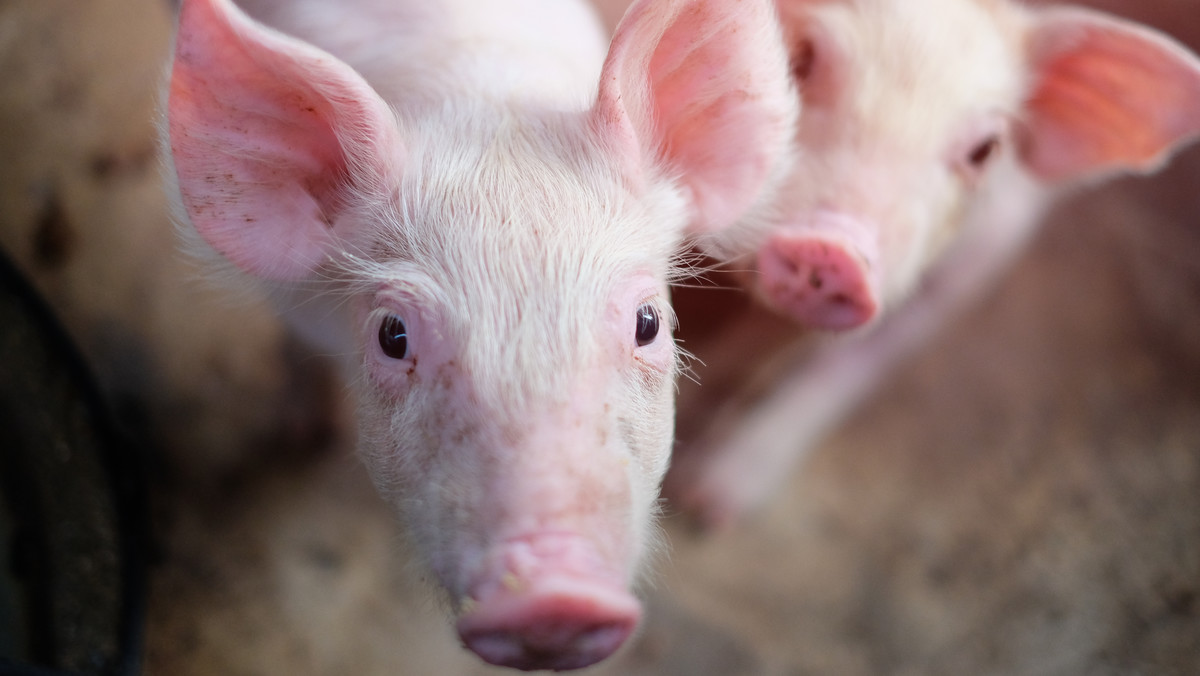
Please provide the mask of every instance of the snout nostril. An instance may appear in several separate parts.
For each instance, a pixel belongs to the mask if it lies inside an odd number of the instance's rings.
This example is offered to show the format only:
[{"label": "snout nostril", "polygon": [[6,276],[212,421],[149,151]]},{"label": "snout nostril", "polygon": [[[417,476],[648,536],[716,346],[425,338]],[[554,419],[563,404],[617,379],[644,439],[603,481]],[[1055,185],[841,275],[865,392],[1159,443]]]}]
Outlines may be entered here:
[{"label": "snout nostril", "polygon": [[549,621],[541,628],[532,627],[517,631],[499,631],[466,637],[465,641],[470,648],[493,664],[524,669],[540,669],[551,668],[559,670],[579,668],[594,663],[597,659],[614,651],[622,644],[630,632],[629,624],[616,622],[576,627],[567,619],[553,622]]},{"label": "snout nostril", "polygon": [[615,652],[625,641],[632,631],[634,620],[620,619],[590,623],[565,616],[548,616],[525,625],[484,630],[460,632],[464,644],[488,663],[524,670],[572,670],[592,665]]},{"label": "snout nostril", "polygon": [[824,281],[821,275],[815,270],[814,270],[809,273],[808,279],[808,283],[811,288],[818,291],[822,289],[824,285]]},{"label": "snout nostril", "polygon": [[465,646],[489,664],[524,670],[568,670],[582,668],[603,660],[618,650],[632,633],[641,614],[638,602],[624,590],[591,580],[572,577],[540,576],[519,589],[505,587],[488,595],[458,621],[458,632]]}]

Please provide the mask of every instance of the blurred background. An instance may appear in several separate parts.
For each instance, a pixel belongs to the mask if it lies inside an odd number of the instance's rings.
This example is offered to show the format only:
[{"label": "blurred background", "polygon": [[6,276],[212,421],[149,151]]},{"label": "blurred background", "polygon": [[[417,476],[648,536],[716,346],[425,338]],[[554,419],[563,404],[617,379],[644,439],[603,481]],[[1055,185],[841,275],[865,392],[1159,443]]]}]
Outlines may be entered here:
[{"label": "blurred background", "polygon": [[[676,514],[664,521],[671,552],[657,561],[643,595],[649,609],[639,640],[591,673],[688,675],[909,674],[1195,674],[1200,666],[1200,148],[1192,148],[1152,179],[1126,179],[1068,199],[1054,209],[1033,246],[996,288],[948,326],[827,439],[768,507],[728,533],[696,533]],[[142,667],[148,674],[484,674],[497,672],[462,650],[355,457],[346,400],[330,365],[293,339],[255,292],[213,285],[178,252],[160,188],[154,110],[168,55],[173,10],[166,0],[6,0],[0,7],[0,246],[49,304],[83,354],[127,446],[136,446],[149,478],[151,528]],[[1200,50],[1200,3],[1189,0],[1095,1],[1092,5],[1151,23]],[[739,295],[712,290],[723,322],[760,321]],[[713,333],[711,317],[682,315],[682,335]],[[715,363],[699,338],[688,347]],[[681,432],[691,420],[686,406],[679,411]]]}]

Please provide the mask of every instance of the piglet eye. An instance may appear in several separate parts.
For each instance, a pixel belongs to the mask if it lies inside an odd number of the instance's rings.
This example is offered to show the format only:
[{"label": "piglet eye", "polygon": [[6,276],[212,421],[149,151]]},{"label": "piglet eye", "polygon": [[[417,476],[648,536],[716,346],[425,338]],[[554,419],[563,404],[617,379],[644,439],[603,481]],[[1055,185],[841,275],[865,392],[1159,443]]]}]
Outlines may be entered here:
[{"label": "piglet eye", "polygon": [[381,322],[378,334],[379,345],[385,355],[393,359],[405,359],[408,353],[408,339],[406,326],[401,318],[395,315],[386,315]]},{"label": "piglet eye", "polygon": [[654,341],[659,331],[660,322],[658,312],[654,305],[648,303],[644,303],[636,309],[636,329],[635,336],[638,347],[647,345]]},{"label": "piglet eye", "polygon": [[998,136],[991,136],[986,139],[972,148],[967,157],[969,163],[972,168],[977,170],[982,169],[995,154],[1000,145],[1000,140]]},{"label": "piglet eye", "polygon": [[815,47],[812,40],[806,39],[801,41],[794,55],[791,60],[791,68],[792,74],[796,81],[802,83],[808,80],[812,74],[814,68],[816,56]]}]

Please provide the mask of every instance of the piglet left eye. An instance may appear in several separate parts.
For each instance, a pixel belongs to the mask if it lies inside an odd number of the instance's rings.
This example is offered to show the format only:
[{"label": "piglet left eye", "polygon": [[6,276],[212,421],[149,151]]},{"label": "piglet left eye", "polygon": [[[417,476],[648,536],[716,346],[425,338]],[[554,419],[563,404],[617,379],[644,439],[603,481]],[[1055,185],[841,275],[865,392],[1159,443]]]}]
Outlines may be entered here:
[{"label": "piglet left eye", "polygon": [[647,345],[654,341],[659,332],[660,321],[658,312],[654,305],[648,303],[644,303],[636,309],[636,324],[635,339],[639,347]]}]

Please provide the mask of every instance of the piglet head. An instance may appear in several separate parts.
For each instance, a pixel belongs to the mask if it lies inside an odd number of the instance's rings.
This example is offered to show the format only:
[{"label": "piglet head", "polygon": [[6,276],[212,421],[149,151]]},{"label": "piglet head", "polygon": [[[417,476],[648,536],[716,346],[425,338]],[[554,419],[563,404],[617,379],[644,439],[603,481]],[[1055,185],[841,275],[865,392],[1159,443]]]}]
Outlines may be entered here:
[{"label": "piglet head", "polygon": [[718,233],[704,244],[721,259],[737,258],[752,273],[747,281],[767,304],[810,328],[838,330],[862,326],[908,294],[924,271],[959,231],[969,210],[984,191],[1004,192],[1006,176],[1028,176],[1049,185],[1125,170],[1144,171],[1158,166],[1171,149],[1200,131],[1200,61],[1159,33],[1094,12],[1075,9],[1029,10],[1013,3],[945,0],[779,0],[791,57],[791,71],[804,105],[794,144],[794,166],[772,209],[757,221],[755,231],[732,245]]},{"label": "piglet head", "polygon": [[572,669],[602,660],[623,644],[638,622],[641,608],[630,590],[650,542],[658,489],[671,450],[676,360],[667,287],[686,226],[728,228],[764,194],[784,157],[797,105],[786,76],[786,58],[770,2],[643,1],[634,7],[616,32],[592,109],[554,111],[461,96],[435,113],[407,114],[402,101],[385,103],[355,71],[330,55],[249,20],[226,0],[184,0],[167,112],[167,134],[184,217],[211,247],[245,271],[279,284],[334,296],[351,315],[362,455],[380,492],[404,517],[417,550],[458,614],[457,628],[465,645],[489,663],[525,669]]}]

